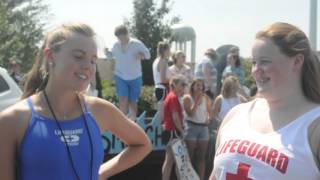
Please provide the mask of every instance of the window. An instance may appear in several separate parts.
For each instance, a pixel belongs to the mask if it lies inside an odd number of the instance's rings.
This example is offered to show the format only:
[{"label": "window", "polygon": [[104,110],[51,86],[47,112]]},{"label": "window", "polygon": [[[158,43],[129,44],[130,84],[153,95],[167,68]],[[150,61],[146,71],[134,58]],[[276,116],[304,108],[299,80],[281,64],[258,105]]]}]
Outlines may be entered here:
[{"label": "window", "polygon": [[0,74],[0,93],[4,92],[5,91],[9,90],[9,86],[2,76]]}]

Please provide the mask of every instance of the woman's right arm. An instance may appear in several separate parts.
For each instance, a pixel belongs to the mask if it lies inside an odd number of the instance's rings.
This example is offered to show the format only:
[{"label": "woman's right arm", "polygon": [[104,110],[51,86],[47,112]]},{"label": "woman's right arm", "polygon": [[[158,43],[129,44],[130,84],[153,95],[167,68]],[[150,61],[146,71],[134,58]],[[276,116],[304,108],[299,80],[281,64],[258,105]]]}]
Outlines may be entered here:
[{"label": "woman's right arm", "polygon": [[15,175],[15,165],[17,150],[18,139],[17,133],[18,135],[19,128],[21,125],[18,121],[19,118],[16,112],[10,108],[0,112],[0,166],[0,179],[7,180],[13,180],[16,178]]},{"label": "woman's right arm", "polygon": [[189,95],[185,95],[183,98],[183,107],[186,112],[188,115],[188,116],[192,117],[194,113],[195,113],[197,108],[197,104],[195,103],[192,104],[191,100],[191,96]]},{"label": "woman's right arm", "polygon": [[15,140],[13,135],[12,137],[12,132],[14,132],[12,127],[12,123],[10,123],[10,118],[2,112],[0,114],[0,160],[1,158],[0,165],[0,179],[13,180],[15,179],[14,165],[15,157]]}]

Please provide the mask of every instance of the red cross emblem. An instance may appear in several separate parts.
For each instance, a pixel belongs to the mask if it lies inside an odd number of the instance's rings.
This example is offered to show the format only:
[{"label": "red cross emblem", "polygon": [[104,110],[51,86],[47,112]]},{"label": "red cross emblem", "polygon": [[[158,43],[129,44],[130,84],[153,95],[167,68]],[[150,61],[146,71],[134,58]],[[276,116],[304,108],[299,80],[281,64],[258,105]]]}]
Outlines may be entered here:
[{"label": "red cross emblem", "polygon": [[254,180],[248,177],[248,173],[250,168],[250,165],[244,163],[240,163],[238,166],[237,173],[238,174],[226,173],[226,180]]}]

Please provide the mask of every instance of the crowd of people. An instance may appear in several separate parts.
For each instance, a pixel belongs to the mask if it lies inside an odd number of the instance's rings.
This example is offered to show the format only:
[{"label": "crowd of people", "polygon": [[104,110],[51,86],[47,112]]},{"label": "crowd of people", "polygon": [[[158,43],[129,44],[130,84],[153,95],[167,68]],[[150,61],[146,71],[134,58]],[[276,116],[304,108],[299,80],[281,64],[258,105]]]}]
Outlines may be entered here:
[{"label": "crowd of people", "polygon": [[[207,49],[194,67],[190,66],[186,63],[186,54],[182,51],[171,52],[170,43],[163,41],[158,43],[157,56],[153,61],[152,67],[154,82],[154,94],[159,114],[158,119],[163,126],[162,143],[167,145],[162,171],[162,180],[169,180],[175,163],[170,144],[176,137],[185,142],[191,165],[202,180],[211,174],[210,180],[237,179],[306,179],[315,180],[320,178],[320,105],[320,59],[311,48],[307,36],[298,28],[288,23],[275,23],[258,32],[252,50],[252,75],[255,81],[252,87],[246,88],[244,82],[246,77],[238,47],[231,47],[222,63],[220,54],[212,48]],[[122,25],[115,28],[115,35],[118,39],[106,56],[115,59],[114,79],[119,103],[119,108],[104,99],[86,95],[86,91],[96,71],[97,46],[93,29],[88,24],[63,24],[47,34],[31,70],[25,77],[22,100],[0,113],[0,179],[95,179],[106,179],[140,162],[151,150],[151,144],[143,130],[134,122],[137,115],[137,103],[139,99],[142,85],[141,60],[151,59],[150,51],[140,40],[130,37],[127,27]],[[128,146],[111,160],[103,163],[103,151],[100,134],[106,130],[112,132]],[[21,82],[20,62],[11,61],[12,76],[17,82]],[[213,169],[207,169],[206,157],[212,157]],[[216,133],[216,140],[209,138],[212,132]],[[218,69],[218,62],[224,64],[223,70]],[[215,143],[217,148],[208,147]]]},{"label": "crowd of people", "polygon": [[[155,96],[157,100],[158,110],[160,113],[159,120],[163,125],[163,134],[164,142],[167,146],[165,159],[162,170],[163,174],[163,180],[170,179],[170,173],[174,163],[170,142],[177,138],[181,138],[185,143],[190,157],[191,163],[198,174],[201,180],[206,178],[206,170],[208,171],[206,164],[206,158],[208,153],[214,153],[207,150],[215,149],[208,147],[210,139],[210,131],[216,132],[217,128],[226,114],[235,106],[248,101],[250,94],[243,91],[244,81],[244,71],[241,65],[239,53],[239,49],[236,47],[231,48],[227,55],[225,71],[219,76],[223,77],[220,80],[222,84],[221,95],[218,89],[218,74],[217,65],[219,58],[219,54],[212,48],[207,49],[203,56],[193,68],[186,64],[186,57],[185,53],[181,51],[173,52],[171,56],[170,47],[167,42],[158,42],[157,57],[153,63],[153,74],[155,85]],[[173,61],[173,65],[169,66],[169,61]]]}]

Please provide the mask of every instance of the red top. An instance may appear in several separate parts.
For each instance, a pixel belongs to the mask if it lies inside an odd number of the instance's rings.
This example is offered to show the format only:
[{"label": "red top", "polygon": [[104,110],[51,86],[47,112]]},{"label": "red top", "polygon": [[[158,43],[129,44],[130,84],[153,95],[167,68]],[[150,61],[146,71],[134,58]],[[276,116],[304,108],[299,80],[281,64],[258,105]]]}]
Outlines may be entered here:
[{"label": "red top", "polygon": [[166,97],[163,104],[164,108],[164,119],[163,126],[165,130],[170,131],[176,130],[173,120],[172,115],[173,112],[178,112],[180,118],[180,122],[182,125],[183,114],[181,105],[178,98],[174,92],[172,91],[170,91],[168,95]]}]

